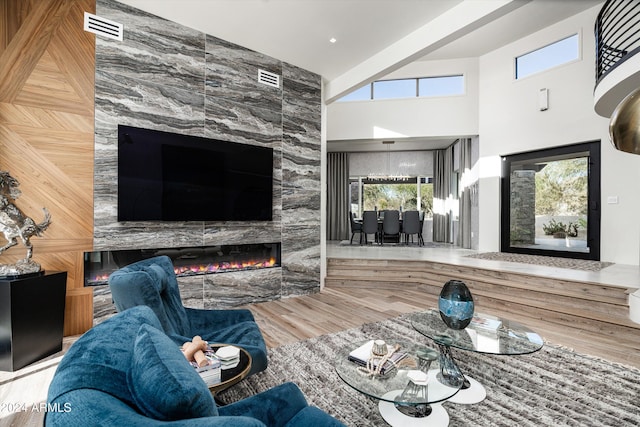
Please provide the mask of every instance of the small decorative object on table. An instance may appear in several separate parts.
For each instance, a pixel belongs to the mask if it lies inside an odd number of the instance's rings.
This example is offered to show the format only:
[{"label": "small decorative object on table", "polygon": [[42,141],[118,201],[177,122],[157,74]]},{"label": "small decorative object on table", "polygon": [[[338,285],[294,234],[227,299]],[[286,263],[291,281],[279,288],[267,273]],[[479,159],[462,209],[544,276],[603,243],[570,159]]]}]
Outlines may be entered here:
[{"label": "small decorative object on table", "polygon": [[456,280],[447,281],[441,291],[438,304],[441,318],[448,327],[454,329],[463,329],[467,327],[473,318],[474,310],[474,303],[472,295],[470,291],[464,282]]},{"label": "small decorative object on table", "polygon": [[392,346],[387,344],[382,340],[371,340],[349,353],[348,359],[359,365],[358,369],[365,375],[384,375],[394,370],[401,361],[407,357],[407,352],[399,352],[399,345]]},{"label": "small decorative object on table", "polygon": [[502,326],[502,322],[499,318],[495,317],[490,317],[486,315],[482,316],[474,315],[472,319],[471,324],[477,332],[478,330],[495,333]]},{"label": "small decorative object on table", "polygon": [[222,369],[224,370],[233,368],[237,366],[240,360],[240,349],[237,347],[229,345],[221,347],[215,352],[215,354],[222,364]]},{"label": "small decorative object on table", "polygon": [[207,342],[202,340],[200,336],[195,336],[191,342],[185,342],[181,349],[185,357],[196,370],[208,387],[221,383],[221,368],[222,362],[216,355]]},{"label": "small decorative object on table", "polygon": [[418,366],[420,370],[425,373],[425,374],[429,372],[431,365],[434,361],[438,359],[439,353],[435,350],[427,347],[419,349],[416,353],[418,360]]},{"label": "small decorative object on table", "polygon": [[386,356],[389,351],[386,344],[384,340],[374,340],[372,349],[371,350],[372,355],[375,356],[381,357]]}]

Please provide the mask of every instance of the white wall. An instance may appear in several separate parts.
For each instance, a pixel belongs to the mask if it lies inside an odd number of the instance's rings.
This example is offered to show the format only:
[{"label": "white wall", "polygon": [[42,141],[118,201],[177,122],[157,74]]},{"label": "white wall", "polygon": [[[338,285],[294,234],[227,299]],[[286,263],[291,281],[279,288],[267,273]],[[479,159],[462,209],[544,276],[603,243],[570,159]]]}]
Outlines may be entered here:
[{"label": "white wall", "polygon": [[[479,235],[478,250],[483,251],[499,251],[500,245],[500,186],[501,156],[544,148],[596,140],[601,140],[602,173],[601,178],[601,260],[636,265],[640,264],[640,156],[619,152],[613,148],[608,135],[608,119],[598,116],[593,110],[593,94],[595,82],[595,45],[593,31],[598,6],[476,59],[415,62],[384,78],[396,78],[465,73],[467,85],[465,96],[414,99],[333,103],[327,107],[327,140],[362,139],[406,136],[425,137],[479,135]],[[514,58],[577,32],[581,33],[581,59],[551,70],[516,81],[514,77]],[[538,107],[538,93],[541,88],[549,88],[549,110],[541,112]],[[618,196],[619,204],[607,204],[607,197]]]},{"label": "white wall", "polygon": [[[601,260],[638,265],[640,252],[640,190],[640,157],[614,150],[608,135],[608,119],[598,116],[593,109],[595,54],[593,26],[600,7],[596,7],[481,57],[479,63],[479,88],[480,179],[479,200],[480,241],[479,251],[499,251],[500,207],[495,202],[499,197],[499,156],[550,147],[601,139],[602,164],[601,187],[602,191],[601,240]],[[514,80],[514,57],[556,41],[577,32],[582,36],[582,56],[580,60],[518,81]],[[549,110],[541,112],[538,108],[538,93],[541,88],[549,88]],[[606,204],[608,196],[617,196],[620,204]]]},{"label": "white wall", "polygon": [[478,59],[463,59],[462,60],[422,61],[415,62],[385,77],[385,79],[404,78],[464,74],[466,83],[466,95],[443,97],[419,98],[370,101],[335,102],[327,106],[328,124],[327,140],[415,137],[465,136],[478,134]]}]

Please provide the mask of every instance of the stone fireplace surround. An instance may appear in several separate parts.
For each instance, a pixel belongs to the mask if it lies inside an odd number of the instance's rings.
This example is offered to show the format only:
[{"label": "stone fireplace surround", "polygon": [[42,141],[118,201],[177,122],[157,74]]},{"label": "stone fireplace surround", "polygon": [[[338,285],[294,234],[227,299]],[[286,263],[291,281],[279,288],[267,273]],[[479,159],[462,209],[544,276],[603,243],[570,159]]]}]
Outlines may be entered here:
[{"label": "stone fireplace surround", "polygon": [[244,244],[170,248],[150,249],[136,249],[107,251],[85,252],[84,257],[84,286],[97,286],[108,285],[108,276],[118,269],[141,260],[164,255],[169,257],[172,261],[176,275],[179,279],[183,277],[244,271],[250,271],[258,269],[280,267],[280,243],[266,243],[262,244]]},{"label": "stone fireplace surround", "polygon": [[[96,15],[124,24],[125,36],[123,41],[96,37],[94,208],[94,251],[146,248],[179,248],[195,245],[210,246],[244,243],[281,242],[281,267],[179,278],[184,305],[199,308],[227,307],[317,292],[320,288],[320,261],[321,77],[315,74],[279,60],[144,12],[113,0],[96,0]],[[119,124],[272,147],[274,151],[273,221],[265,222],[117,222],[117,128]],[[98,322],[111,302],[107,285],[94,288],[94,317]],[[282,76],[281,88],[274,88],[256,83],[259,68]]]},{"label": "stone fireplace surround", "polygon": [[[277,299],[281,297],[282,289],[282,269],[280,265],[280,243],[275,243],[262,244],[233,245],[198,247],[86,252],[85,257],[85,286],[92,286],[94,291],[94,323],[99,323],[116,313],[107,281],[108,274],[133,262],[159,255],[166,255],[171,258],[177,271],[177,278],[184,307],[209,309],[226,308]],[[223,267],[214,272],[178,272],[183,268],[199,265],[218,266],[241,264],[244,260],[245,265],[227,268]],[[265,261],[269,265],[256,265]],[[249,260],[251,265],[245,264]]]}]

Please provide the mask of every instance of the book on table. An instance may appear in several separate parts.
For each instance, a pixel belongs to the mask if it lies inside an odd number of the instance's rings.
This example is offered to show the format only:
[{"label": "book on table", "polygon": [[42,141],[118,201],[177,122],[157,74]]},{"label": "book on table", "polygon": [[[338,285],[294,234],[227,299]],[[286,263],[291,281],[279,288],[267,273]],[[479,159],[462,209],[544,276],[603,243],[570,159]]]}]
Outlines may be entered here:
[{"label": "book on table", "polygon": [[489,331],[496,331],[500,327],[502,323],[500,319],[487,317],[485,316],[481,317],[476,315],[472,318],[471,325],[476,329],[481,329]]},{"label": "book on table", "polygon": [[221,370],[222,364],[220,359],[216,355],[215,351],[208,345],[207,349],[203,352],[207,361],[207,364],[201,367],[194,361],[189,361],[189,362],[207,385],[209,387],[221,383]]},{"label": "book on table", "polygon": [[[372,351],[374,340],[370,340],[349,353],[348,359],[360,366],[366,367],[372,355]],[[407,357],[407,353],[399,350],[394,352],[391,356],[380,369],[380,374],[384,374],[389,371],[395,368],[396,364],[406,357]],[[374,370],[378,368],[377,364],[381,359],[374,358],[372,362]],[[387,344],[388,351],[392,351],[393,346]]]}]

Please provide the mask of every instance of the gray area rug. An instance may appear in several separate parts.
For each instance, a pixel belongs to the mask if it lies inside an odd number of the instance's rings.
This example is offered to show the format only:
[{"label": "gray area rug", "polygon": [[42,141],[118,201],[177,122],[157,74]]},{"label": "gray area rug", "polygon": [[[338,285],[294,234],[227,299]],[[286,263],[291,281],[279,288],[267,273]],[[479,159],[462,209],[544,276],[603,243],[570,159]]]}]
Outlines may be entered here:
[{"label": "gray area rug", "polygon": [[[482,402],[471,406],[444,402],[450,417],[450,426],[537,426],[640,426],[640,370],[577,353],[565,348],[545,343],[544,347],[536,353],[520,356],[495,356],[453,351],[464,372],[481,382],[487,390],[487,398]],[[366,339],[381,338],[391,343],[395,339],[409,339],[419,341],[433,347],[431,342],[416,332],[411,326],[408,315],[271,349],[268,369],[251,377],[219,395],[220,400],[228,403],[263,391],[286,381],[293,381],[302,389],[310,403],[328,412],[349,426],[387,426],[378,412],[377,401],[368,398],[343,383],[332,368],[332,361],[337,350]]]},{"label": "gray area rug", "polygon": [[544,256],[496,252],[467,255],[467,257],[491,260],[514,262],[538,265],[562,268],[574,269],[588,271],[598,271],[609,266],[615,264],[611,262],[603,262],[590,260],[586,260],[563,258]]}]

